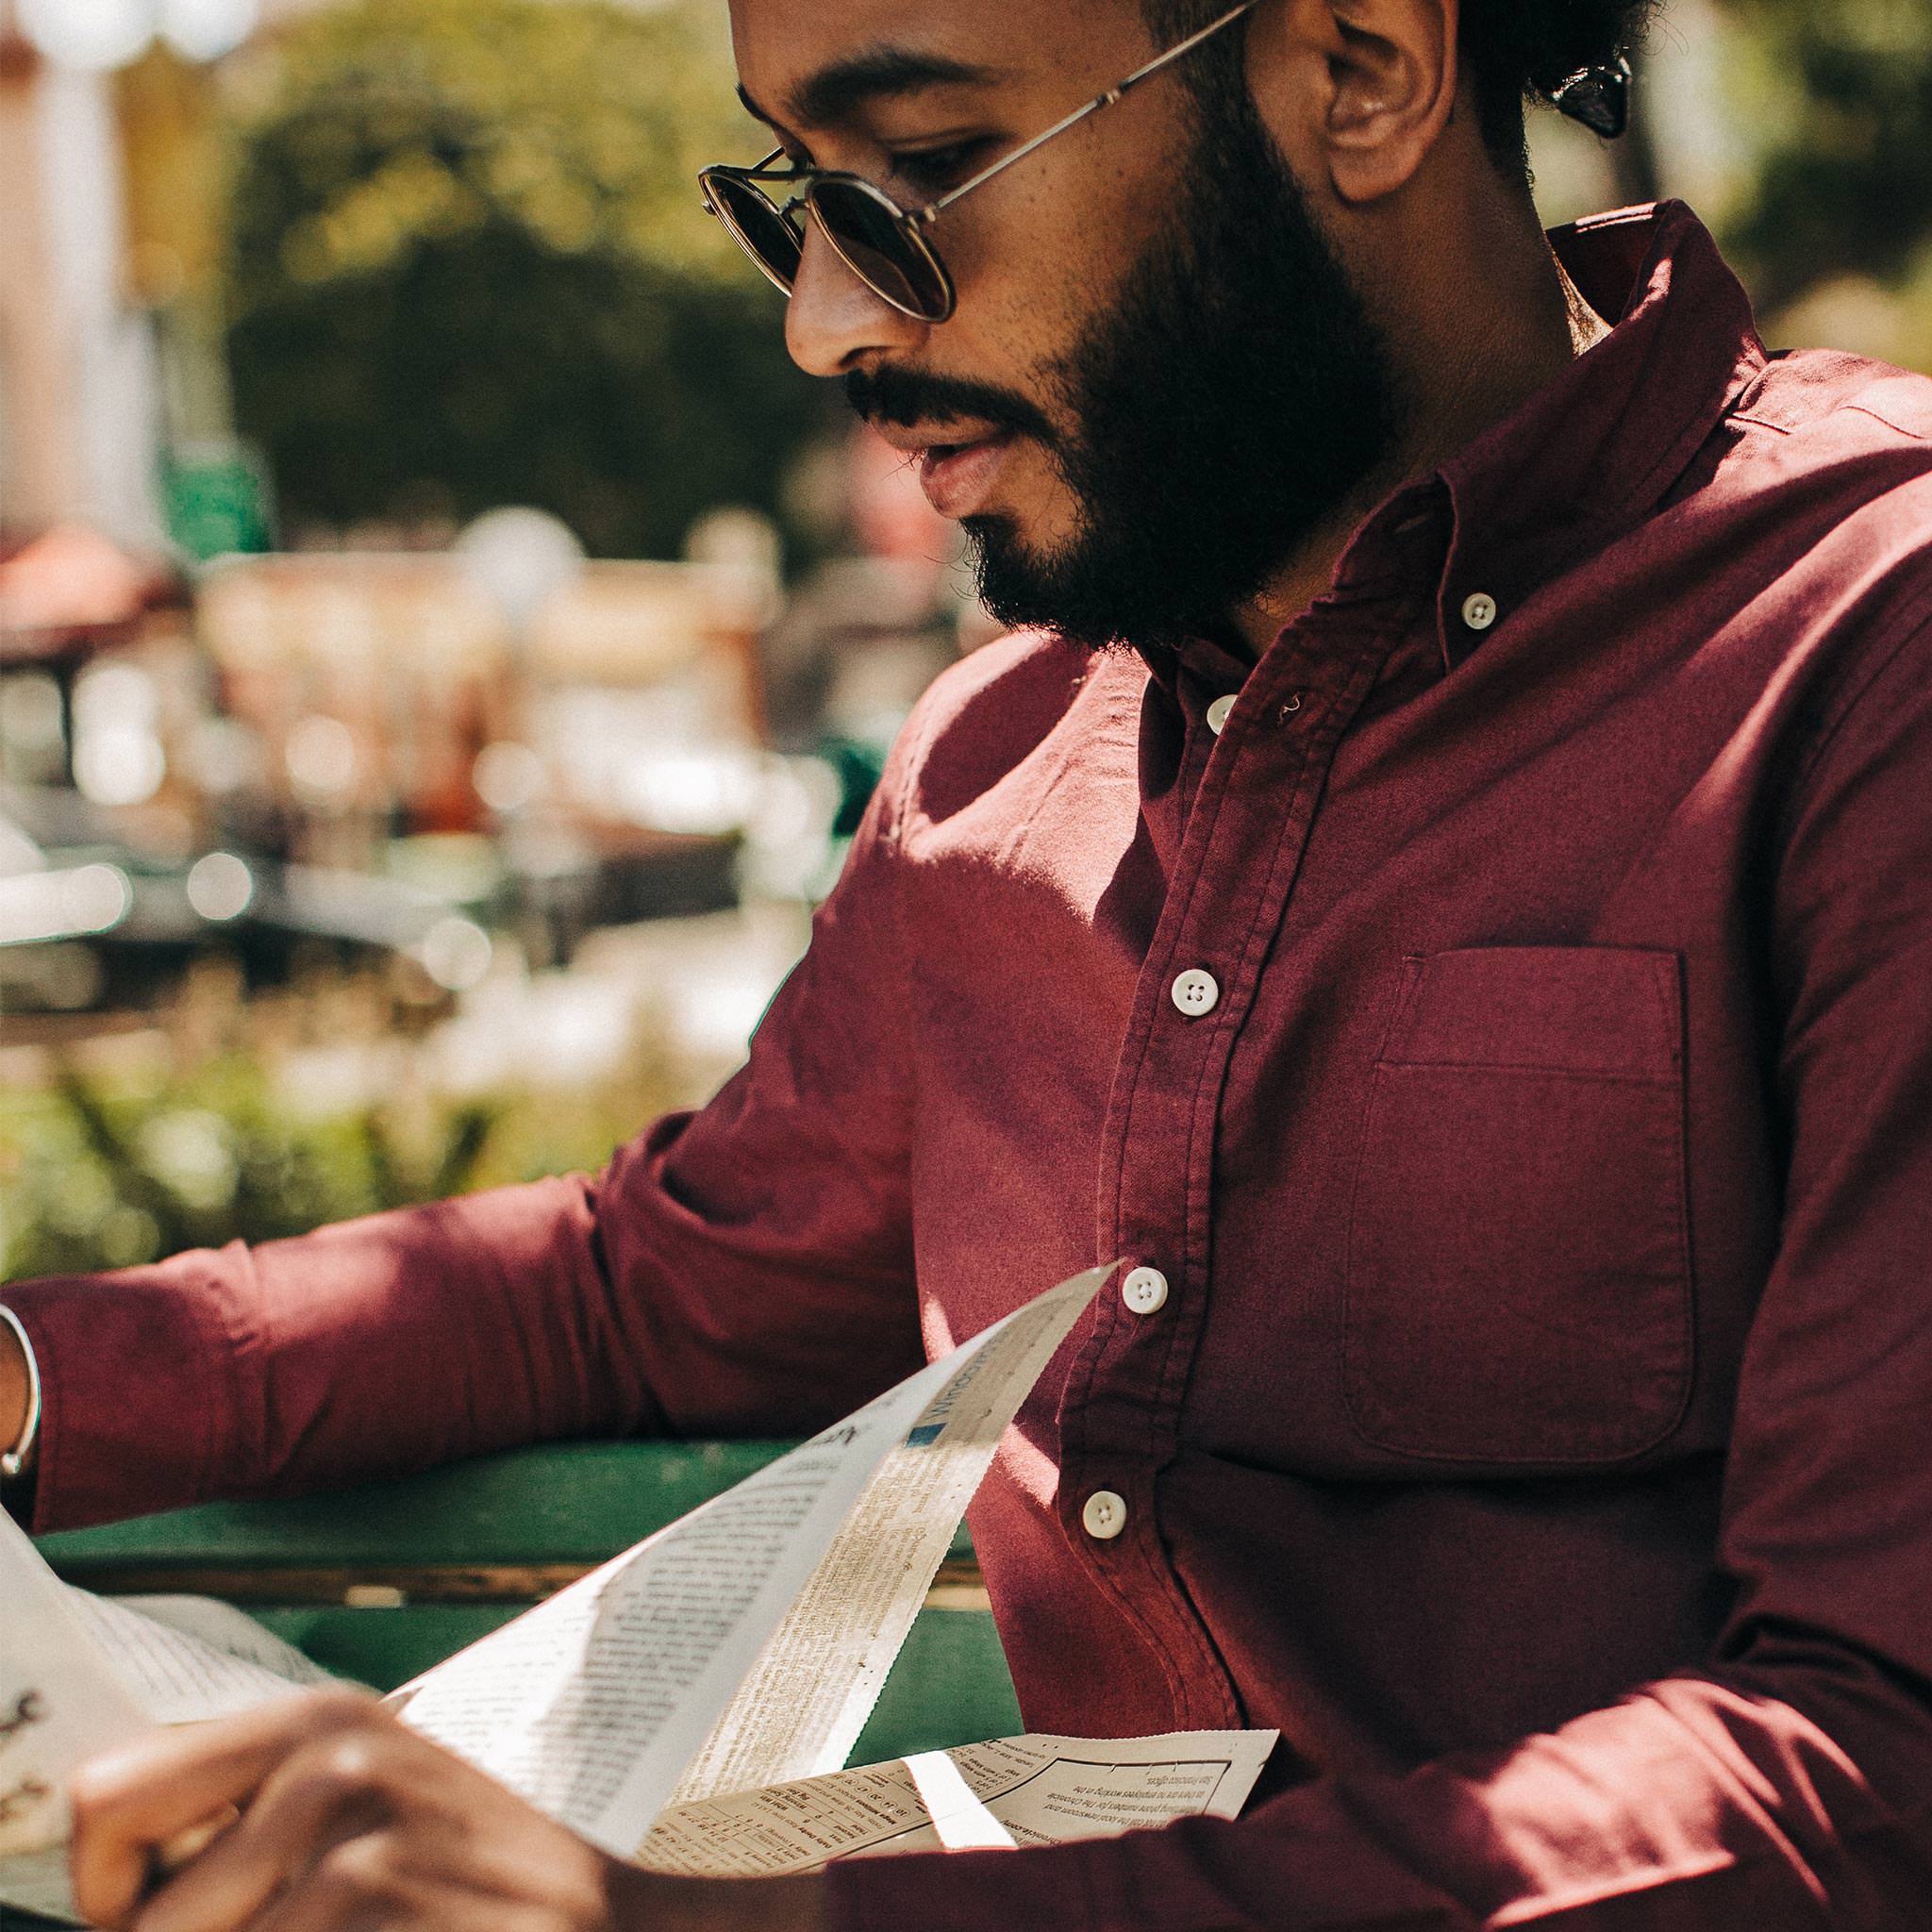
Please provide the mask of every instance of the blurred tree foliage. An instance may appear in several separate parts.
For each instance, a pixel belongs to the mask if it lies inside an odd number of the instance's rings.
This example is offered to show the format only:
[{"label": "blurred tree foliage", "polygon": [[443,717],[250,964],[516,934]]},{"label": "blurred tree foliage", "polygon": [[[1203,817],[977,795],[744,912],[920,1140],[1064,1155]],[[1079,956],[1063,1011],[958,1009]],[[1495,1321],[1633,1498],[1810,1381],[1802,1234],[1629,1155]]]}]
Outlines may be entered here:
[{"label": "blurred tree foliage", "polygon": [[156,1094],[120,1094],[66,1068],[50,1091],[11,1104],[0,1140],[8,1206],[0,1278],[125,1265],[235,1239],[260,1242],[299,1233],[326,1221],[463,1192],[471,1187],[499,1108],[479,1103],[450,1108],[430,1136],[404,1141],[377,1108],[309,1124],[275,1106],[257,1066],[242,1060],[207,1068]]},{"label": "blurred tree foliage", "polygon": [[63,1065],[49,1086],[13,1090],[0,1108],[0,1280],[126,1266],[195,1247],[279,1239],[351,1217],[568,1171],[596,1171],[649,1114],[698,1098],[685,1074],[658,1054],[635,1056],[623,1080],[570,1098],[523,1091],[311,1114],[293,1109],[269,1065],[256,1053],[229,1052],[180,1068],[159,1082],[110,1080]]},{"label": "blurred tree foliage", "polygon": [[267,73],[243,109],[233,207],[229,342],[239,426],[268,449],[287,513],[338,524],[440,508],[460,518],[506,502],[532,503],[564,517],[597,555],[674,555],[692,517],[725,500],[776,510],[791,457],[826,419],[825,396],[785,359],[778,302],[698,207],[693,174],[703,160],[752,152],[758,134],[736,106],[716,8],[683,4],[640,13],[593,0],[354,0],[287,27],[266,51]]},{"label": "blurred tree foliage", "polygon": [[1754,186],[1730,225],[1729,242],[1767,310],[1783,308],[1815,284],[1852,275],[1894,284],[1922,277],[1932,231],[1932,5],[1915,0],[1726,0],[1740,73],[1733,76],[1758,126],[1774,130],[1759,154]]}]

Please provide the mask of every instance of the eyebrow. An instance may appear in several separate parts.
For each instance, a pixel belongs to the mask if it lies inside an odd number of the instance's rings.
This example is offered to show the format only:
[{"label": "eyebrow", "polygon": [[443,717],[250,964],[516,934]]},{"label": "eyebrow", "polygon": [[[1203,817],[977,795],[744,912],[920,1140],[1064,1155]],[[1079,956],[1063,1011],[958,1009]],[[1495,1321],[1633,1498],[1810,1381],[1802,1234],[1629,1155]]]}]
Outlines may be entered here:
[{"label": "eyebrow", "polygon": [[[882,99],[901,97],[941,86],[988,84],[1003,77],[1000,70],[942,56],[884,45],[828,63],[794,88],[786,103],[794,123],[801,127],[826,126],[849,120],[861,109]],[[778,125],[773,114],[759,106],[741,84],[738,96],[750,113],[769,125]]]}]

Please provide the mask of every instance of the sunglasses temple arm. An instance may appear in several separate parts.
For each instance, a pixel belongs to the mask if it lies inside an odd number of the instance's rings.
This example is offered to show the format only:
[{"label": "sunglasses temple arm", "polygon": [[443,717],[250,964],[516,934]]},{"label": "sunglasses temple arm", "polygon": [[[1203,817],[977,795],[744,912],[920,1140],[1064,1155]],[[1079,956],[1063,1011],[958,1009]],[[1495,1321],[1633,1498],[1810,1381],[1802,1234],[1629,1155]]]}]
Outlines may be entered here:
[{"label": "sunglasses temple arm", "polygon": [[911,213],[909,219],[922,225],[930,222],[953,203],[1092,114],[1115,104],[1133,88],[1182,57],[1258,4],[1258,0],[1241,0],[1239,4],[1144,64],[1111,88],[1073,110],[1058,122],[1003,157],[935,202]]}]

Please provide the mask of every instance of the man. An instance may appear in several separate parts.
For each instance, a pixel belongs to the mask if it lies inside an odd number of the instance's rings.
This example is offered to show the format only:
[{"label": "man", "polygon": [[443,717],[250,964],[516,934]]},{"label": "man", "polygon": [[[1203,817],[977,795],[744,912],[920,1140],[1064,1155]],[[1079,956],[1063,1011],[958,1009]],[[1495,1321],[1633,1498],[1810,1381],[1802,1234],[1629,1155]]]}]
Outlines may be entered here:
[{"label": "man", "polygon": [[[81,1897],[106,1922],[129,1921],[156,1844],[232,1801],[243,1819],[140,1913],[142,1932],[339,1926],[1234,1927],[1892,1928],[1932,1922],[1932,1483],[1923,1467],[1932,1229],[1932,385],[1834,355],[1769,358],[1708,237],[1680,207],[1604,218],[1545,244],[1526,190],[1519,102],[1587,69],[1606,92],[1632,8],[1490,0],[733,0],[743,92],[791,161],[854,179],[717,174],[713,200],[790,292],[790,345],[909,452],[977,543],[993,608],[1036,628],[943,676],[906,731],[810,951],[719,1099],[650,1130],[596,1182],[558,1181],[114,1277],[8,1291],[42,1377],[33,1507],[42,1527],[218,1495],[337,1483],[550,1435],[791,1431],[824,1420],[1096,1256],[1128,1262],[1046,1376],[975,1504],[974,1531],[1029,1724],[1076,1733],[1279,1724],[1272,1787],[1243,1818],[1052,1850],[860,1862],[785,1884],[677,1885],[618,1868],[359,1704],[303,1703],[96,1765],[76,1790]],[[1177,47],[1166,68],[1023,155],[1078,103]],[[809,226],[754,198],[815,195]],[[26,1418],[16,1354],[0,1434]]]}]

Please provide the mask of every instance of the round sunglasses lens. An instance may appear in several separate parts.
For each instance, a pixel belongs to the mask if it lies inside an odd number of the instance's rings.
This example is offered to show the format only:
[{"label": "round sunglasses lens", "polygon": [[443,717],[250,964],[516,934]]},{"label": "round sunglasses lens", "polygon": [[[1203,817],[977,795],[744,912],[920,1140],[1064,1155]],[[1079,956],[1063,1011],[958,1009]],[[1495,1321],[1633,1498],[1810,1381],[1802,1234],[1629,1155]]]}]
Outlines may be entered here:
[{"label": "round sunglasses lens", "polygon": [[942,275],[906,228],[904,217],[869,190],[854,183],[832,180],[816,182],[810,192],[811,206],[835,247],[851,268],[889,301],[922,319],[937,320],[948,310],[948,293]]},{"label": "round sunglasses lens", "polygon": [[799,240],[775,206],[756,187],[725,175],[705,175],[702,184],[714,208],[741,244],[775,282],[789,293],[795,278],[801,254]]}]

